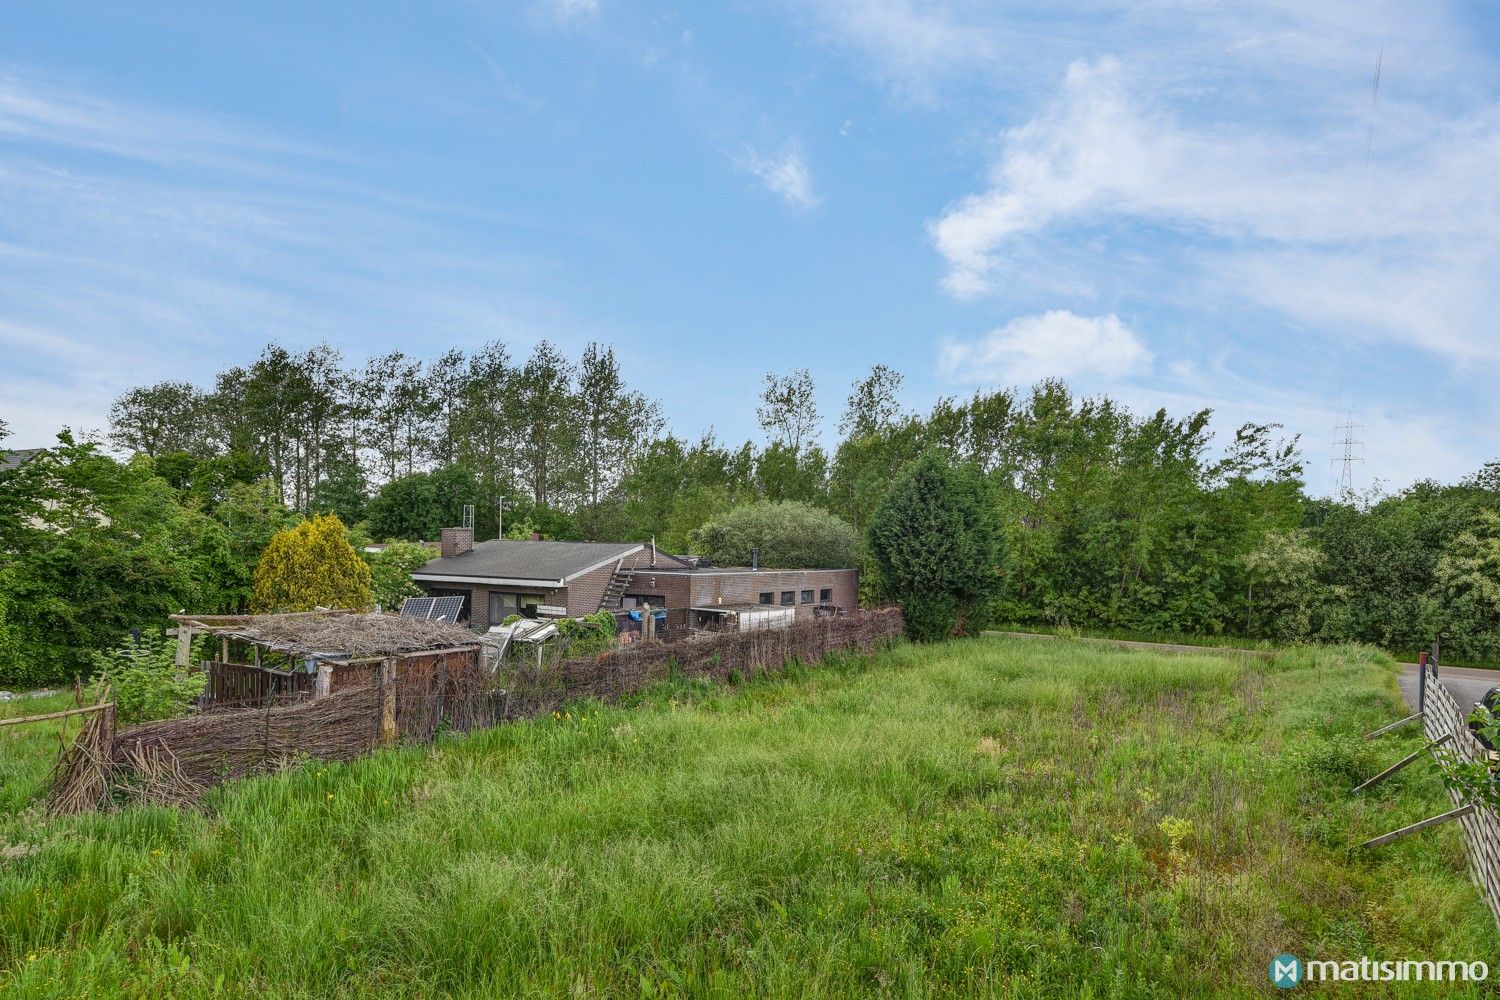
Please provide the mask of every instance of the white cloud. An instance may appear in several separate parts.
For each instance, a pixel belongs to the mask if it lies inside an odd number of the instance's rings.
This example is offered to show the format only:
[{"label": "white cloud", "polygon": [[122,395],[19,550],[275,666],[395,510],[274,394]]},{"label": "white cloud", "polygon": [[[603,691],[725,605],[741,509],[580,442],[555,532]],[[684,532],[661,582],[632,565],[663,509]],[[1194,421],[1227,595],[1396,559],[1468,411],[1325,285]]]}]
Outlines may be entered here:
[{"label": "white cloud", "polygon": [[552,8],[558,17],[564,20],[572,20],[597,14],[599,9],[599,0],[550,0]]},{"label": "white cloud", "polygon": [[[1446,117],[1410,108],[1393,113],[1380,157],[1363,163],[1363,123],[1355,119],[1305,136],[1286,125],[1191,124],[1134,88],[1125,67],[1113,58],[1070,66],[1058,97],[1028,122],[1006,131],[986,189],[958,200],[929,225],[930,239],[949,264],[944,286],[960,297],[999,292],[1023,277],[1015,262],[1041,242],[1121,223],[1114,246],[1132,247],[1143,238],[1165,281],[1199,280],[1221,296],[1246,298],[1323,332],[1382,335],[1442,352],[1497,357],[1500,346],[1488,332],[1494,260],[1500,245],[1500,198],[1492,181],[1493,164],[1500,161],[1499,108]],[[1113,261],[1106,244],[1086,262],[1091,280],[1108,282]]]},{"label": "white cloud", "polygon": [[799,148],[795,144],[779,154],[770,156],[763,155],[748,147],[731,158],[738,168],[758,178],[766,188],[794,207],[804,209],[816,206],[822,199],[814,192],[811,174],[805,159]]},{"label": "white cloud", "polygon": [[1055,309],[1040,315],[1017,318],[974,341],[946,343],[941,350],[940,366],[946,376],[962,382],[1002,382],[1025,385],[1045,378],[1089,375],[1109,378],[1142,373],[1150,369],[1152,356],[1136,334],[1114,315],[1090,317]]},{"label": "white cloud", "polygon": [[795,5],[797,16],[810,20],[817,32],[842,47],[854,49],[874,64],[875,70],[907,98],[932,99],[936,80],[990,61],[998,55],[995,32],[972,15],[972,11],[938,0],[816,0]]}]

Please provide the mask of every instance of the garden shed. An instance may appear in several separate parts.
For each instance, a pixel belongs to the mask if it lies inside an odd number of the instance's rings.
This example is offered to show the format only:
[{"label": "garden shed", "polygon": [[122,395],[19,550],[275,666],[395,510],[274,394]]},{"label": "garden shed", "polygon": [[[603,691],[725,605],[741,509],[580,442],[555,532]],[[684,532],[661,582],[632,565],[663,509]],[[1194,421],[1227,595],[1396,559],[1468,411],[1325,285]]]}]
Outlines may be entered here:
[{"label": "garden shed", "polygon": [[336,691],[375,683],[417,679],[440,669],[451,680],[482,670],[480,652],[486,641],[468,629],[445,621],[378,613],[330,610],[298,613],[215,616],[173,615],[179,630],[179,662],[187,664],[193,639],[200,635],[218,639],[217,658],[205,658],[200,665],[208,677],[201,703],[204,709],[323,698]]}]

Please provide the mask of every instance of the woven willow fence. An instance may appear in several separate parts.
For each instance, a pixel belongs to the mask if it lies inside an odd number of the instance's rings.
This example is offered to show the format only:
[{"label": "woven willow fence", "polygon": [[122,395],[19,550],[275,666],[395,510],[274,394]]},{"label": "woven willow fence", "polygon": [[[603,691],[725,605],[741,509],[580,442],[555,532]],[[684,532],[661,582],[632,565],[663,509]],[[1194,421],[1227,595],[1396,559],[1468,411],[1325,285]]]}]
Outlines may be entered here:
[{"label": "woven willow fence", "polygon": [[790,662],[817,663],[833,652],[848,650],[866,652],[887,644],[902,634],[904,623],[899,608],[859,612],[802,623],[783,629],[764,629],[745,632],[707,632],[673,643],[636,643],[590,658],[562,660],[535,670],[521,658],[498,671],[496,683],[507,690],[506,718],[526,718],[551,711],[564,702],[587,697],[607,702],[675,677],[708,678],[723,682],[734,676],[745,679],[781,670]]},{"label": "woven willow fence", "polygon": [[782,670],[788,662],[815,663],[838,650],[870,651],[900,636],[904,624],[899,609],[864,612],[796,625],[786,630],[709,634],[674,643],[638,643],[590,658],[559,660],[535,670],[511,661],[490,675],[472,653],[417,655],[390,683],[376,670],[371,683],[341,688],[321,699],[267,704],[263,707],[215,710],[115,731],[112,713],[100,713],[58,761],[49,802],[55,812],[82,812],[122,801],[176,805],[195,803],[208,789],[226,780],[278,771],[306,760],[348,761],[393,741],[430,742],[442,727],[462,732],[542,714],[567,701],[588,697],[609,701],[675,676],[745,679]]}]

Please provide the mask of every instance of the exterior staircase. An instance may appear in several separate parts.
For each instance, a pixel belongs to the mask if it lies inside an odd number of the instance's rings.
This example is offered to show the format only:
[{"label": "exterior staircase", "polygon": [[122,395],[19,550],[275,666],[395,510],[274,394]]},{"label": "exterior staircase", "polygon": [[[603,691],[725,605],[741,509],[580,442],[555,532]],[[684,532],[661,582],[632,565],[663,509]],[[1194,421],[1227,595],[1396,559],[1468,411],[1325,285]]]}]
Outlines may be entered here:
[{"label": "exterior staircase", "polygon": [[625,568],[617,564],[615,571],[606,586],[600,601],[599,610],[612,610],[620,607],[622,597],[633,575],[633,570]]}]

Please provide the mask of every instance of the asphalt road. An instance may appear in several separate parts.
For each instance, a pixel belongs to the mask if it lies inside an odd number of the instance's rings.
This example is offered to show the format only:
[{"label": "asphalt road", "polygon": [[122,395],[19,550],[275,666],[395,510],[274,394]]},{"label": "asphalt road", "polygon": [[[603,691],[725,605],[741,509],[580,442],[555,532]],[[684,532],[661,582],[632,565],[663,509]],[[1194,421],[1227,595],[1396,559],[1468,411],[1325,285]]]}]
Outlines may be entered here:
[{"label": "asphalt road", "polygon": [[[1448,689],[1463,710],[1468,711],[1491,687],[1500,686],[1500,670],[1488,670],[1452,667],[1439,667],[1439,679]],[[1414,712],[1416,710],[1417,694],[1417,666],[1413,664],[1403,664],[1403,673],[1399,681],[1402,692]]]}]

